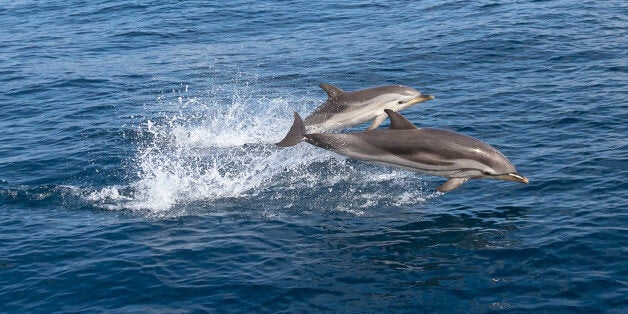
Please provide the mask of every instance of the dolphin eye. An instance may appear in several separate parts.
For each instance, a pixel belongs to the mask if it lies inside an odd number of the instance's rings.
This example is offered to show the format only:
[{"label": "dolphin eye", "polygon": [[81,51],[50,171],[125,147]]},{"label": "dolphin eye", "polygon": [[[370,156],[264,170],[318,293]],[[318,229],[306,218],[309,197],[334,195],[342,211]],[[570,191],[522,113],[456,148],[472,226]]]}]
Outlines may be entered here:
[{"label": "dolphin eye", "polygon": [[487,171],[484,171],[483,174],[485,175],[489,175],[489,176],[493,174]]},{"label": "dolphin eye", "polygon": [[403,102],[404,101],[400,100],[399,99],[398,104],[402,104]]}]

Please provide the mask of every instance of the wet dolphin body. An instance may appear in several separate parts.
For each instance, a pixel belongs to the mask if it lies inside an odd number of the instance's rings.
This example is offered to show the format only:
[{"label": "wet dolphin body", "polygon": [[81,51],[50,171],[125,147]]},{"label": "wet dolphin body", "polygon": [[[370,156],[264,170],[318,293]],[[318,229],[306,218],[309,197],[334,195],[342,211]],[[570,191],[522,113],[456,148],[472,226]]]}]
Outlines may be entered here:
[{"label": "wet dolphin body", "polygon": [[285,138],[275,145],[282,147],[286,147],[295,145],[303,141],[348,157],[393,167],[405,169],[421,173],[450,178],[436,189],[441,192],[451,191],[459,187],[468,180],[477,178],[503,180],[528,183],[528,179],[517,173],[515,167],[495,148],[474,138],[455,132],[441,129],[427,128],[418,128],[402,116],[394,111],[388,109],[384,112],[390,117],[391,123],[389,129],[374,130],[355,133],[341,134],[328,134],[322,133],[306,134],[304,124],[299,115],[295,112],[294,123]]},{"label": "wet dolphin body", "polygon": [[332,85],[323,83],[319,85],[328,95],[328,99],[309,116],[304,121],[306,133],[320,133],[333,130],[346,128],[363,123],[372,119],[373,121],[368,130],[376,129],[385,119],[386,115],[383,109],[390,109],[394,111],[399,111],[421,102],[433,99],[433,95],[424,95],[412,88],[400,85],[393,85],[370,88],[356,91],[346,92]]}]

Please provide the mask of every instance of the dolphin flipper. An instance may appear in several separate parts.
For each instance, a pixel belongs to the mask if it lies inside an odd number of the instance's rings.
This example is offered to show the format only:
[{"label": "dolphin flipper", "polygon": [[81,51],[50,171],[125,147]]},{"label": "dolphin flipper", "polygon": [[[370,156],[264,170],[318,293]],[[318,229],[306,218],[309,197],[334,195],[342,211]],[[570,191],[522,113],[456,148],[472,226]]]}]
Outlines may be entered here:
[{"label": "dolphin flipper", "polygon": [[436,189],[437,191],[442,192],[448,192],[453,190],[459,187],[469,179],[467,178],[450,178],[450,179]]},{"label": "dolphin flipper", "polygon": [[374,118],[372,123],[367,129],[367,130],[371,130],[375,129],[384,121],[387,116],[386,114],[380,114]]}]

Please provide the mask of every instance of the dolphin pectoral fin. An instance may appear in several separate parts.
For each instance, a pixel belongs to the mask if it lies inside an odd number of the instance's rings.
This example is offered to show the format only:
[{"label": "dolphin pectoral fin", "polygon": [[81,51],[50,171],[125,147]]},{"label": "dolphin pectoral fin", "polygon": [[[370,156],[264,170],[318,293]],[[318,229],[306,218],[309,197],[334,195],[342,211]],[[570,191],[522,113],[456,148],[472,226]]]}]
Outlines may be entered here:
[{"label": "dolphin pectoral fin", "polygon": [[367,130],[371,130],[375,129],[384,121],[387,116],[388,115],[382,114],[377,116],[373,119],[373,120],[372,124],[367,128]]},{"label": "dolphin pectoral fin", "polygon": [[440,192],[448,192],[458,188],[459,187],[469,179],[467,178],[450,178],[450,179],[445,182],[445,183],[438,187],[437,188],[436,190]]},{"label": "dolphin pectoral fin", "polygon": [[390,109],[384,109],[385,113],[389,116],[391,122],[390,125],[389,129],[395,129],[399,130],[408,129],[419,129],[414,124],[405,118],[400,114]]},{"label": "dolphin pectoral fin", "polygon": [[345,92],[341,89],[333,85],[324,83],[320,83],[319,86],[320,87],[326,92],[329,98],[333,98]]}]

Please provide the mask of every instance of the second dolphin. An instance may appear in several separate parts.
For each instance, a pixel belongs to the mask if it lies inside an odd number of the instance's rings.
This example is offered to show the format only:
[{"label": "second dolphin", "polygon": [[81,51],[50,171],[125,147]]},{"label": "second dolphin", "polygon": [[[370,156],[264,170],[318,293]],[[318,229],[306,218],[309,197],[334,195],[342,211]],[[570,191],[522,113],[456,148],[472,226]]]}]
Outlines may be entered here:
[{"label": "second dolphin", "polygon": [[376,128],[386,119],[385,109],[390,109],[394,111],[399,111],[421,102],[435,98],[431,95],[424,95],[412,88],[400,85],[392,85],[369,88],[361,90],[346,92],[332,85],[323,83],[319,85],[328,95],[328,99],[309,116],[304,121],[306,133],[320,133],[354,126],[368,121],[373,120],[372,124],[368,127],[368,131]]}]

